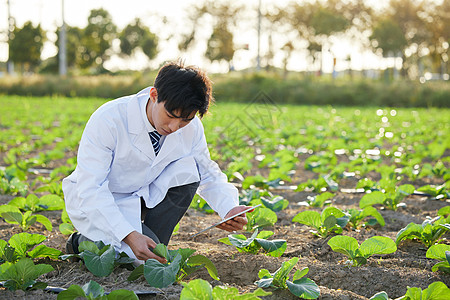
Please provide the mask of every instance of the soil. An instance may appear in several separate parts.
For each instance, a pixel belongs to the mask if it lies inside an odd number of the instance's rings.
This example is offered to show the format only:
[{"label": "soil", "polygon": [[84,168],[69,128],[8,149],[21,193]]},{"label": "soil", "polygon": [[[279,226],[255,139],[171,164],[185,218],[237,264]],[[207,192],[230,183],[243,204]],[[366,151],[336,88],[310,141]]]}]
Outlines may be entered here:
[{"label": "soil", "polygon": [[[307,276],[319,285],[321,294],[319,299],[368,299],[377,292],[384,291],[393,299],[404,295],[408,287],[419,287],[423,289],[435,281],[441,281],[450,287],[450,275],[430,270],[437,261],[425,257],[426,247],[416,241],[406,241],[401,243],[395,253],[387,255],[371,257],[366,265],[359,267],[349,266],[344,255],[332,251],[327,243],[328,239],[319,238],[310,233],[310,228],[304,225],[292,222],[292,218],[301,211],[310,209],[322,211],[318,208],[310,208],[297,204],[302,201],[306,201],[311,192],[296,192],[286,188],[272,190],[272,194],[284,196],[290,203],[287,208],[277,213],[278,221],[272,228],[264,228],[275,232],[273,239],[285,239],[287,243],[287,251],[279,259],[261,254],[255,255],[238,252],[234,247],[218,242],[219,239],[227,236],[227,232],[214,228],[190,240],[189,236],[220,220],[216,214],[206,214],[190,208],[180,223],[179,233],[173,236],[169,245],[170,249],[187,248],[196,249],[196,254],[203,254],[213,261],[219,272],[220,281],[214,281],[204,269],[192,274],[187,280],[201,278],[210,282],[213,286],[220,285],[236,287],[241,293],[254,291],[257,287],[254,282],[258,280],[258,271],[263,268],[272,272],[279,268],[283,262],[293,257],[299,257],[299,261],[291,276],[296,269],[310,267]],[[130,272],[125,269],[116,269],[109,277],[99,278],[94,276],[79,262],[43,259],[37,262],[51,264],[55,270],[43,276],[38,280],[48,283],[49,287],[67,288],[73,284],[83,285],[91,280],[98,282],[108,291],[122,288],[136,291],[140,299],[178,299],[183,285],[178,284],[162,289],[151,288],[143,278],[131,283],[126,280]],[[404,201],[407,205],[394,211],[378,207],[386,222],[384,227],[367,228],[357,231],[346,228],[342,234],[356,238],[360,243],[369,237],[381,235],[395,239],[397,232],[411,222],[420,223],[427,217],[434,217],[440,208],[449,205],[448,201],[439,201],[418,195],[410,195]],[[67,237],[62,235],[57,228],[61,221],[59,211],[41,213],[52,220],[54,229],[50,233],[37,224],[27,232],[47,235],[46,245],[63,251]],[[363,193],[343,193],[342,189],[355,187],[358,178],[350,178],[340,181],[341,192],[337,192],[332,205],[341,209],[357,207]],[[57,294],[49,291],[9,291],[0,288],[0,299],[56,299]],[[8,240],[12,235],[21,232],[18,227],[0,220],[0,239]],[[317,175],[299,167],[293,177],[292,186]],[[271,290],[273,294],[262,299],[298,299],[287,291]],[[0,195],[0,204],[6,204],[14,196]],[[426,184],[443,184],[439,180],[427,178]],[[444,238],[444,243],[450,243],[448,233]],[[421,182],[416,188],[425,183]]]}]

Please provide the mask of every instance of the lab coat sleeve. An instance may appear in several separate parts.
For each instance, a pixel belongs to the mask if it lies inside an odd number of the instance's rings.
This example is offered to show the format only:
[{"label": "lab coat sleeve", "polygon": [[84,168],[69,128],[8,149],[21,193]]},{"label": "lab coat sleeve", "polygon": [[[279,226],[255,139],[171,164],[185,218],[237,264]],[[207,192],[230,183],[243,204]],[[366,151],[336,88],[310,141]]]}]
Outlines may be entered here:
[{"label": "lab coat sleeve", "polygon": [[211,160],[206,140],[202,123],[198,120],[198,126],[194,143],[193,152],[196,161],[200,176],[200,185],[197,192],[219,215],[222,219],[234,207],[239,204],[238,195],[238,191],[232,184],[228,182],[227,176],[221,171],[217,163]]},{"label": "lab coat sleeve", "polygon": [[114,246],[119,246],[122,239],[135,229],[131,225],[120,211],[108,186],[108,176],[114,155],[115,146],[117,142],[117,135],[115,127],[109,119],[96,115],[91,118],[86,127],[81,140],[78,152],[77,169],[77,191],[78,211],[82,214],[89,224],[83,224],[82,227],[86,229],[85,235],[96,237],[104,235],[106,240],[112,242]]}]

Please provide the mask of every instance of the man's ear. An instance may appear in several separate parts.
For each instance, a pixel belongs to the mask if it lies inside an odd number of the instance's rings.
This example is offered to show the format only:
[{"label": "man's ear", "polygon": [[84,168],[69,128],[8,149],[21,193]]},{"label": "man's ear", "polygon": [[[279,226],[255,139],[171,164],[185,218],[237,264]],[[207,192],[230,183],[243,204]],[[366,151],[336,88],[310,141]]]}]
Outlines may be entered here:
[{"label": "man's ear", "polygon": [[157,102],[158,97],[156,88],[152,87],[150,90],[150,91],[149,95],[152,102],[155,103]]}]

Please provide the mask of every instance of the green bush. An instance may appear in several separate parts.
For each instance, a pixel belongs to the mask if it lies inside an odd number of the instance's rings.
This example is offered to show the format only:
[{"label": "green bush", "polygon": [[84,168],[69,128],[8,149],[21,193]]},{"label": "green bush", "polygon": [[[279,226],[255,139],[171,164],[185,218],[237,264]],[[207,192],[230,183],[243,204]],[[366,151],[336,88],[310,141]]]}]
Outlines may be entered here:
[{"label": "green bush", "polygon": [[[318,78],[294,73],[286,79],[276,73],[242,73],[235,72],[226,74],[215,74],[211,75],[214,85],[214,94],[217,102],[249,102],[264,98],[268,98],[276,103],[285,104],[349,106],[422,107],[450,107],[450,82],[429,82],[422,84],[414,81],[398,80],[390,83],[385,81],[360,78],[348,80],[340,78],[335,80],[325,77]],[[113,98],[133,94],[146,87],[153,84],[156,71],[149,72],[138,72],[131,74],[106,74],[94,76],[75,76],[61,77],[54,75],[37,75],[22,77],[14,77],[6,76],[0,79],[0,90],[4,94],[30,96],[53,96]]]}]

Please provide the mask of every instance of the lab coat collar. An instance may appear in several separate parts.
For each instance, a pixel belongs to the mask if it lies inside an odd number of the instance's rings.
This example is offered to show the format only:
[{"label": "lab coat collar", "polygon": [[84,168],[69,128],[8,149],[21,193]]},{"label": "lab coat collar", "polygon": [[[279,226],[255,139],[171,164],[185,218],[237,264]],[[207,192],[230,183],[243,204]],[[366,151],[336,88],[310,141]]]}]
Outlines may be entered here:
[{"label": "lab coat collar", "polygon": [[166,136],[164,142],[158,155],[156,158],[153,150],[146,126],[141,116],[142,112],[140,106],[142,101],[147,101],[151,87],[144,89],[132,97],[127,106],[128,131],[130,134],[136,136],[131,140],[137,148],[149,158],[153,160],[153,165],[157,164],[171,154],[174,150],[178,149],[181,142],[181,129],[176,132]]}]

